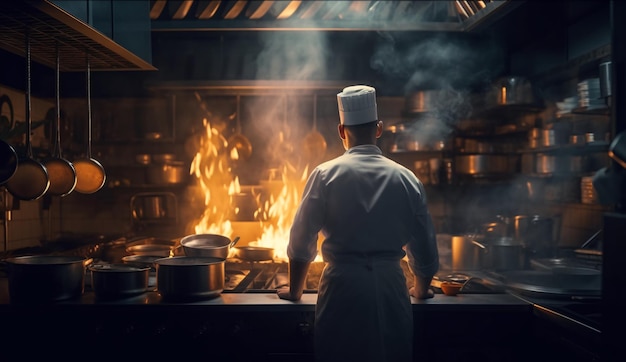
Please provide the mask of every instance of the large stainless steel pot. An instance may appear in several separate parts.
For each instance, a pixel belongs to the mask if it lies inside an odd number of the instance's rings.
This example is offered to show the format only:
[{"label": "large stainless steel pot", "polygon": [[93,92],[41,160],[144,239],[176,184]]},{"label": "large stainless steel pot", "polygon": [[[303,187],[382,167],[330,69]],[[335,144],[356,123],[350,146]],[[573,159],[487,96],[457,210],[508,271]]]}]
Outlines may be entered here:
[{"label": "large stainless steel pot", "polygon": [[41,255],[39,256],[23,256],[6,259],[9,287],[9,294],[11,303],[50,303],[80,297],[84,291],[84,279],[87,265],[92,259],[76,256],[63,256]]},{"label": "large stainless steel pot", "polygon": [[88,267],[91,274],[91,285],[96,297],[102,299],[116,299],[128,297],[140,294],[146,292],[148,289],[150,266],[144,266],[125,264],[93,264]]},{"label": "large stainless steel pot", "polygon": [[441,102],[440,100],[442,91],[438,90],[419,90],[411,93],[406,97],[405,102],[405,112],[410,114],[426,112],[436,110]]},{"label": "large stainless steel pot", "polygon": [[146,179],[148,184],[157,185],[170,185],[181,184],[186,181],[188,172],[184,162],[180,161],[170,161],[166,163],[150,165],[146,167]]},{"label": "large stainless steel pot", "polygon": [[524,249],[523,245],[515,240],[513,237],[501,237],[499,238],[491,239],[488,244],[482,246],[487,249],[486,256],[483,261],[483,265],[485,268],[499,271],[502,270],[518,270],[523,269],[525,264]]},{"label": "large stainless steel pot", "polygon": [[483,255],[485,252],[485,247],[481,244],[476,242],[471,236],[465,235],[453,235],[451,240],[452,260],[452,271],[459,271],[478,270],[482,269]]},{"label": "large stainless steel pot", "polygon": [[543,153],[539,153],[535,155],[535,163],[536,173],[549,175],[552,174],[563,174],[576,173],[582,171],[582,158],[579,156],[574,156],[558,155]]},{"label": "large stainless steel pot", "polygon": [[177,256],[178,257],[163,258],[155,260],[157,279],[157,290],[163,299],[177,301],[203,299],[209,299],[220,295],[224,288],[225,278],[225,259],[220,258]]},{"label": "large stainless steel pot", "polygon": [[505,174],[510,172],[509,161],[508,157],[504,155],[482,154],[476,154],[472,155],[457,155],[455,158],[455,169],[457,174],[470,175],[477,176],[484,175]]}]

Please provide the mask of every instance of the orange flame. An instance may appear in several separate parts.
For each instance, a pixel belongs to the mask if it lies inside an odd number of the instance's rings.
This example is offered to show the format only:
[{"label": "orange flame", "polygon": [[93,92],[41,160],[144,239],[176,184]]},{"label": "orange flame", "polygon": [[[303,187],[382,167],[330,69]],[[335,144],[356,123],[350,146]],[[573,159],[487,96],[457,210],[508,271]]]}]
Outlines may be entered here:
[{"label": "orange flame", "polygon": [[[239,212],[233,196],[241,193],[241,186],[238,178],[232,174],[232,168],[230,162],[237,159],[236,154],[230,154],[228,141],[204,118],[205,132],[202,136],[199,148],[191,164],[190,173],[198,179],[199,188],[204,200],[204,211],[200,219],[195,223],[194,228],[195,233],[207,233],[220,234],[233,239],[234,230],[232,226],[231,217]],[[270,195],[267,201],[258,207],[254,214],[255,220],[261,223],[261,235],[258,240],[249,242],[249,245],[254,245],[274,248],[276,260],[288,260],[286,252],[290,228],[298,206],[308,173],[308,165],[300,172],[287,161],[282,165],[281,179],[282,187],[279,193]]]}]

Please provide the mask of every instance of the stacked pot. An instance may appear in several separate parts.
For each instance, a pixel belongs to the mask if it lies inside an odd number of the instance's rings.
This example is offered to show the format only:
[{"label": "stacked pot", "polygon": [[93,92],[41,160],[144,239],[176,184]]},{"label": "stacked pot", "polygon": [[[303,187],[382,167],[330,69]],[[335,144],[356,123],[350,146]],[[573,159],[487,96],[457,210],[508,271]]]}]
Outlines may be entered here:
[{"label": "stacked pot", "polygon": [[152,185],[177,185],[185,182],[188,174],[188,170],[186,166],[185,162],[178,160],[174,154],[167,153],[154,155],[146,154],[140,154],[136,155],[136,162],[144,166],[145,166],[145,179],[147,184]]}]

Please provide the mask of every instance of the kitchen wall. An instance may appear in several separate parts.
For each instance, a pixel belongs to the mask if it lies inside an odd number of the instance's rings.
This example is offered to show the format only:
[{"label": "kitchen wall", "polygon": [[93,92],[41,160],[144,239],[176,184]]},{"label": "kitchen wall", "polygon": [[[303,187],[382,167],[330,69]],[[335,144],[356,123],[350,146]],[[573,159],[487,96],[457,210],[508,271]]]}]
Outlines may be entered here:
[{"label": "kitchen wall", "polygon": [[[327,80],[341,82],[363,81],[377,86],[381,97],[379,109],[387,125],[405,121],[403,97],[416,88],[446,87],[479,94],[499,74],[531,75],[541,88],[548,83],[542,81],[553,68],[588,57],[589,50],[608,43],[603,13],[595,13],[570,26],[548,28],[549,19],[538,18],[532,33],[549,35],[514,44],[506,39],[498,39],[498,31],[485,31],[480,34],[460,34],[344,32],[330,33],[325,38],[315,34],[299,34],[294,41],[293,34],[230,32],[161,32],[152,35],[153,62],[159,72],[105,72],[94,75],[94,157],[102,160],[109,177],[104,189],[93,195],[74,194],[50,202],[52,212],[48,213],[43,201],[24,203],[42,216],[32,216],[41,225],[35,233],[47,240],[60,232],[91,233],[126,233],[134,228],[129,203],[134,194],[156,189],[139,186],[144,175],[134,162],[134,155],[143,152],[173,152],[186,158],[185,143],[198,126],[203,116],[192,91],[184,91],[172,99],[172,92],[159,90],[159,85],[170,82],[189,86],[196,82],[289,79],[308,81]],[[516,198],[506,198],[519,190],[520,185],[496,183],[492,185],[469,181],[452,187],[429,187],[431,208],[440,232],[464,232],[501,211],[515,210]],[[525,209],[533,212],[561,215],[561,238],[565,246],[578,245],[599,226],[606,207],[599,205],[582,205],[576,202],[539,202]],[[77,80],[69,98],[63,99],[63,106],[75,127],[67,152],[78,156],[84,147],[84,109],[82,74],[68,74]],[[319,123],[329,142],[327,158],[342,151],[335,136],[336,104],[332,96],[320,97]],[[547,87],[553,94],[553,101],[578,80],[569,69]],[[194,215],[195,209],[189,202],[193,199],[183,190],[176,189],[184,219]],[[146,142],[142,135],[157,130],[172,138],[165,142]],[[35,235],[26,236],[11,237],[11,248],[24,245],[19,240],[37,241]],[[174,231],[164,229],[155,231],[174,234],[188,231],[185,225],[177,225]],[[255,110],[248,110],[243,118],[244,128],[256,129],[247,123],[255,121],[249,117]],[[399,161],[414,169],[415,159],[408,155]],[[311,118],[309,113],[302,121],[308,130]],[[529,27],[527,13],[520,26]],[[586,74],[581,62],[574,67]],[[20,211],[12,212],[17,217],[21,217]],[[502,27],[509,31],[517,26]],[[432,62],[438,67],[427,67]]]}]

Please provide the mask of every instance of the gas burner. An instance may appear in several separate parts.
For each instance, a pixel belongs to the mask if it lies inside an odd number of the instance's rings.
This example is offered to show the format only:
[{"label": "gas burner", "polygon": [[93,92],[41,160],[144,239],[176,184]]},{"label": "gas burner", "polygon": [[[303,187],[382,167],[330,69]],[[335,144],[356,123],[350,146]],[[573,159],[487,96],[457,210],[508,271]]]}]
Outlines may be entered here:
[{"label": "gas burner", "polygon": [[[224,293],[273,293],[279,288],[289,286],[288,267],[288,262],[279,261],[259,262],[251,262],[231,259],[227,259],[225,267],[226,273],[226,279]],[[323,267],[323,263],[313,263],[310,268],[307,277],[305,292],[316,292]]]}]

